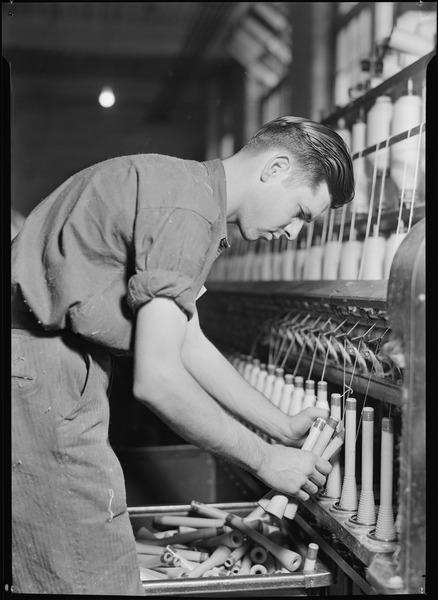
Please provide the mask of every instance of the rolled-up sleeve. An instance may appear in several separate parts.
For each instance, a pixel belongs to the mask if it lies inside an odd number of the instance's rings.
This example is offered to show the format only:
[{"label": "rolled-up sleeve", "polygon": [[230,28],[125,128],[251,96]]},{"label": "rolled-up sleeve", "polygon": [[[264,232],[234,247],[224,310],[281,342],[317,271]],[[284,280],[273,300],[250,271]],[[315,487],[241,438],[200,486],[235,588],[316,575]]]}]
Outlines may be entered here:
[{"label": "rolled-up sleeve", "polygon": [[204,281],[202,274],[206,255],[211,244],[212,225],[205,217],[190,209],[160,207],[162,208],[144,208],[137,216],[134,238],[135,260],[135,273],[128,282],[128,303],[133,312],[155,297],[165,297],[173,299],[190,320],[195,310],[195,301]]}]

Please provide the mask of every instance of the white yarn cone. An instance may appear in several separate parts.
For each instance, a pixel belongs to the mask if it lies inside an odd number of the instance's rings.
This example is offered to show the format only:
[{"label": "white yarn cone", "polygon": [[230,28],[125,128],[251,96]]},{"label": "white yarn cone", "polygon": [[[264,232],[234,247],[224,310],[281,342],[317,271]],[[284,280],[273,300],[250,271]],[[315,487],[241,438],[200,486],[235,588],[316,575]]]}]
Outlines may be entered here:
[{"label": "white yarn cone", "polygon": [[374,416],[374,409],[371,407],[364,407],[362,413],[362,445],[361,478],[361,489],[356,522],[359,524],[372,525],[376,524],[376,514],[373,490],[373,438]]},{"label": "white yarn cone", "polygon": [[270,398],[271,402],[276,406],[279,407],[280,402],[283,389],[285,384],[284,375],[284,369],[278,366],[275,371],[275,378]]},{"label": "white yarn cone", "polygon": [[363,242],[356,240],[351,240],[343,243],[342,245],[339,268],[339,278],[346,280],[357,280],[359,272],[360,262],[363,249]]},{"label": "white yarn cone", "polygon": [[328,241],[325,245],[323,263],[322,279],[327,280],[334,280],[338,278],[338,272],[340,259],[341,249],[341,245],[337,239],[333,239],[332,241]]},{"label": "white yarn cone", "polygon": [[302,401],[302,405],[301,410],[303,410],[309,407],[314,407],[316,403],[315,386],[315,382],[312,380],[307,380],[305,383],[305,393],[304,397]]},{"label": "white yarn cone", "polygon": [[264,394],[266,398],[270,399],[271,397],[273,387],[276,375],[275,376],[275,371],[276,367],[272,364],[268,364],[267,367],[267,371],[268,373],[265,382],[264,388],[262,393]]},{"label": "white yarn cone", "polygon": [[294,391],[293,389],[289,410],[289,415],[292,416],[299,413],[302,409],[302,402],[305,394],[304,387],[304,380],[302,376],[296,376],[294,379]]},{"label": "white yarn cone", "polygon": [[295,280],[299,280],[303,279],[303,273],[304,263],[306,255],[306,249],[304,248],[298,248],[295,252]]},{"label": "white yarn cone", "polygon": [[253,360],[253,366],[250,375],[249,383],[254,387],[255,387],[258,375],[260,371],[260,367],[261,363],[260,359],[256,358],[254,359]]},{"label": "white yarn cone", "polygon": [[308,254],[305,264],[304,268],[303,279],[310,280],[320,280],[322,277],[322,269],[323,251],[323,247],[319,245],[309,247]]},{"label": "white yarn cone", "polygon": [[278,241],[277,240],[272,255],[272,280],[278,281],[282,279],[282,267],[283,257],[279,247]]},{"label": "white yarn cone", "polygon": [[245,257],[244,265],[242,275],[242,280],[247,281],[251,280],[251,275],[253,267],[253,265],[255,257],[255,251],[252,247],[247,253]]},{"label": "white yarn cone", "polygon": [[383,265],[385,256],[386,244],[386,239],[382,236],[370,236],[365,241],[363,251],[363,263],[361,280],[383,280]]},{"label": "white yarn cone", "polygon": [[272,254],[269,249],[270,248],[266,248],[262,255],[261,268],[260,279],[263,281],[272,281]]},{"label": "white yarn cone", "polygon": [[380,487],[380,503],[375,532],[375,537],[380,540],[389,541],[393,541],[397,538],[392,505],[393,481],[393,439],[394,435],[393,422],[392,418],[382,418],[381,443],[381,464]]},{"label": "white yarn cone", "polygon": [[288,248],[283,252],[282,269],[282,281],[291,281],[295,279],[294,267],[295,261],[295,250],[292,248]]},{"label": "white yarn cone", "polygon": [[249,381],[251,372],[253,367],[253,357],[249,355],[246,358],[246,363],[244,366],[242,374],[245,380]]},{"label": "white yarn cone", "polygon": [[316,407],[326,409],[330,412],[330,408],[327,397],[327,381],[317,381],[317,394]]},{"label": "white yarn cone", "polygon": [[260,370],[257,376],[257,378],[255,386],[257,390],[261,393],[263,393],[267,376],[268,376],[268,373],[266,364],[262,363],[260,366]]},{"label": "white yarn cone", "polygon": [[282,390],[280,402],[278,407],[281,411],[288,415],[290,406],[293,390],[294,390],[293,375],[287,373],[284,377],[285,382]]}]

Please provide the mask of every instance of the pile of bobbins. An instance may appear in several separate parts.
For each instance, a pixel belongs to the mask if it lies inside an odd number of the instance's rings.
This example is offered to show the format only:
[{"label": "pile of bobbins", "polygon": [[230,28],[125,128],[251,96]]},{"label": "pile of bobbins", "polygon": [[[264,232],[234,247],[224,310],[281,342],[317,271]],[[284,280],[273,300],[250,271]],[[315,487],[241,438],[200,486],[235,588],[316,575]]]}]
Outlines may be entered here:
[{"label": "pile of bobbins", "polygon": [[294,572],[301,570],[307,573],[315,570],[319,546],[313,542],[309,543],[305,557],[291,548],[291,538],[284,532],[280,522],[269,515],[259,506],[244,518],[193,500],[186,515],[165,515],[155,516],[151,527],[142,526],[135,533],[137,554],[142,580],[195,578],[202,577],[226,577],[236,575],[259,575]]}]

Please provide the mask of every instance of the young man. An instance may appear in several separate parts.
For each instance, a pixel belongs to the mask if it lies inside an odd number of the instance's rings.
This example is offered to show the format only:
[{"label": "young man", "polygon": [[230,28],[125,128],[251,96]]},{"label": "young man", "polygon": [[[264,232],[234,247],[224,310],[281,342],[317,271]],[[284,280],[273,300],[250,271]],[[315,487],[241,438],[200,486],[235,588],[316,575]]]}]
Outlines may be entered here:
[{"label": "young man", "polygon": [[[199,162],[158,155],[135,155],[106,160],[71,177],[32,211],[12,245],[12,426],[13,586],[18,593],[143,594],[132,531],[127,512],[123,473],[108,441],[109,408],[107,395],[111,353],[134,353],[134,394],[186,440],[249,471],[272,488],[305,501],[323,485],[331,468],[328,462],[299,449],[314,418],[327,415],[325,410],[313,408],[288,418],[249,385],[202,334],[196,311],[196,299],[214,261],[226,246],[226,222],[236,223],[245,239],[295,238],[304,222],[312,220],[330,207],[339,207],[353,199],[352,161],[343,140],[328,128],[301,118],[283,117],[265,125],[242,150],[227,159]],[[241,417],[276,441],[276,445],[267,443],[240,422]]]}]

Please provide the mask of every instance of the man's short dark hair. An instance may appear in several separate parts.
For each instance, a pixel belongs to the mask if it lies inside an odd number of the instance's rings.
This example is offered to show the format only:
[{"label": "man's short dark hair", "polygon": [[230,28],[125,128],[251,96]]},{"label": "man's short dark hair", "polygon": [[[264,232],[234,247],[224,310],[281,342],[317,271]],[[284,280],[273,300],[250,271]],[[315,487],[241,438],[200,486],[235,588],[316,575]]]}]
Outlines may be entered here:
[{"label": "man's short dark hair", "polygon": [[283,148],[290,152],[299,166],[299,171],[295,171],[285,183],[308,184],[315,194],[322,182],[327,184],[331,200],[331,208],[338,208],[351,201],[354,196],[354,178],[352,162],[350,151],[342,138],[336,131],[329,127],[301,117],[286,116],[275,119],[265,124],[249,141],[240,152],[255,154],[268,149],[277,148]]}]

